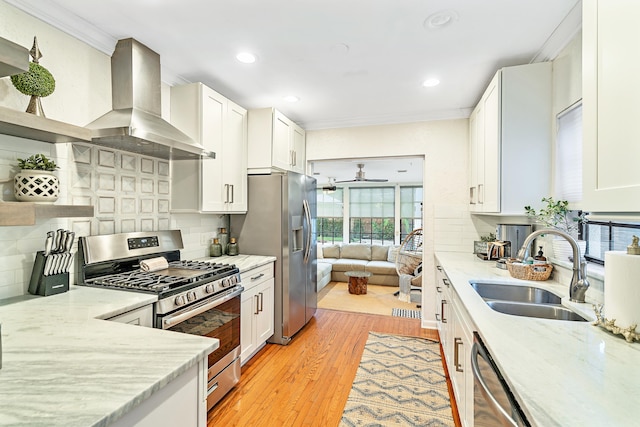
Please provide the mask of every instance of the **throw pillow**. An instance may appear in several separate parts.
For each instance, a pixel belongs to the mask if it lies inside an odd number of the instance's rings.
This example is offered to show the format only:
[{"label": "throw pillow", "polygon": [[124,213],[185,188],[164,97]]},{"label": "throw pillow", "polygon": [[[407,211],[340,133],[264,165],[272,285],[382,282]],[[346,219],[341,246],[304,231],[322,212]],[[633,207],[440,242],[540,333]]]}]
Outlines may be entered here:
[{"label": "throw pillow", "polygon": [[388,250],[388,254],[387,261],[395,263],[400,246],[390,246]]},{"label": "throw pillow", "polygon": [[336,244],[329,246],[325,246],[323,249],[323,254],[325,258],[340,258],[340,246]]},{"label": "throw pillow", "polygon": [[323,259],[324,257],[323,244],[319,243],[317,245],[317,259]]},{"label": "throw pillow", "polygon": [[376,245],[372,245],[371,248],[371,260],[380,261],[387,261],[388,257],[388,251],[390,246]]}]

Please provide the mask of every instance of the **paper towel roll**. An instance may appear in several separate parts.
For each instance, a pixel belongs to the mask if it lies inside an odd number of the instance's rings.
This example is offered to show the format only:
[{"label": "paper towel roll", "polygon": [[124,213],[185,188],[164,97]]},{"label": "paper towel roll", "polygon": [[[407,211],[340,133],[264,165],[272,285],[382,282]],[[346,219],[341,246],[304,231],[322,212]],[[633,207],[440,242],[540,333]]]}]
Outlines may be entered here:
[{"label": "paper towel roll", "polygon": [[624,328],[626,328],[634,324],[640,325],[640,255],[630,255],[623,251],[607,251],[605,257],[604,313],[606,319],[611,320],[615,319],[615,325]]},{"label": "paper towel roll", "polygon": [[169,267],[167,260],[163,257],[158,257],[156,258],[152,258],[140,261],[140,267],[143,271],[150,272],[166,269]]}]

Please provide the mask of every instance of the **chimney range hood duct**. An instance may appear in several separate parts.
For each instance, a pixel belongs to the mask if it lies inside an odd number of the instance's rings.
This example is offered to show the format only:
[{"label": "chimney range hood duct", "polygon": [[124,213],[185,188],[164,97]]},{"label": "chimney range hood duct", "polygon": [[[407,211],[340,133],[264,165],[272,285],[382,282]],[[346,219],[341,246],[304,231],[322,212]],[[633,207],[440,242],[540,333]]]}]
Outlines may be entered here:
[{"label": "chimney range hood duct", "polygon": [[166,159],[180,160],[207,157],[215,158],[215,153],[209,152],[188,136],[161,118],[161,71],[159,55],[136,40],[129,38],[118,41],[111,59],[112,79],[112,110],[85,126],[92,131],[92,142],[99,145],[130,152]]}]

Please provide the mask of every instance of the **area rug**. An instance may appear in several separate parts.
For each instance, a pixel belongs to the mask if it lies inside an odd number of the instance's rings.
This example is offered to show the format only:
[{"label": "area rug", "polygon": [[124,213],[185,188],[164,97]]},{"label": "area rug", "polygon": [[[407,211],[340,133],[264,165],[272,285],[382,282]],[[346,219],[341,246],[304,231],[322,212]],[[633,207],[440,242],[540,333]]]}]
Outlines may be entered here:
[{"label": "area rug", "polygon": [[454,426],[453,418],[449,395],[438,343],[425,339],[370,332],[342,417],[340,426],[439,426]]},{"label": "area rug", "polygon": [[415,292],[411,295],[412,299],[411,303],[400,301],[397,296],[394,296],[394,292],[398,291],[398,287],[367,284],[367,294],[361,295],[356,295],[348,293],[348,284],[343,282],[331,282],[318,293],[318,308],[372,314],[376,314],[389,316],[392,308],[397,308],[415,310],[420,303],[422,297],[419,292]]},{"label": "area rug", "polygon": [[397,317],[403,317],[410,318],[421,319],[421,312],[418,310],[412,310],[396,308],[392,308],[392,316]]}]

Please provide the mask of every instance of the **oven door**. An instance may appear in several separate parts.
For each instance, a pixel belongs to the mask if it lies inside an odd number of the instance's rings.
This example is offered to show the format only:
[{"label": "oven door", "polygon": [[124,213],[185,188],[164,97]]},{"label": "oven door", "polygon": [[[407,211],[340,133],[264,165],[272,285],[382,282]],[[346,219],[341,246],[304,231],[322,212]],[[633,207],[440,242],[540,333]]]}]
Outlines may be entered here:
[{"label": "oven door", "polygon": [[163,316],[158,316],[156,320],[156,326],[166,330],[219,339],[220,343],[218,349],[208,355],[208,377],[207,406],[209,410],[216,403],[240,380],[240,312],[242,287],[237,287],[227,294],[214,296],[208,299]]}]

